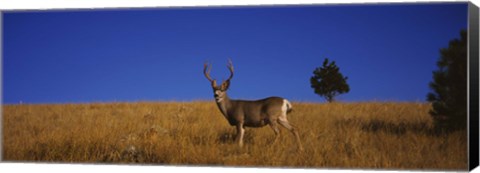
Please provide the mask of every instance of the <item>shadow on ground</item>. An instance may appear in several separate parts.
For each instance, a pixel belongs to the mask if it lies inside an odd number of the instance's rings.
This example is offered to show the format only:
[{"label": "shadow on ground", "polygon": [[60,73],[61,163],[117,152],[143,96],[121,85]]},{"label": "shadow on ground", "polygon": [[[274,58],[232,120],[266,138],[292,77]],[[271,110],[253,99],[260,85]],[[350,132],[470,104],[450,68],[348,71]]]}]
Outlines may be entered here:
[{"label": "shadow on ground", "polygon": [[352,119],[347,119],[345,120],[340,120],[336,122],[336,126],[354,126],[359,127],[362,131],[375,133],[378,132],[384,132],[389,134],[398,135],[403,135],[409,131],[415,133],[419,134],[434,135],[438,135],[434,130],[431,125],[426,122],[407,122],[409,123],[403,122],[390,122],[383,120],[374,119],[370,120]]}]

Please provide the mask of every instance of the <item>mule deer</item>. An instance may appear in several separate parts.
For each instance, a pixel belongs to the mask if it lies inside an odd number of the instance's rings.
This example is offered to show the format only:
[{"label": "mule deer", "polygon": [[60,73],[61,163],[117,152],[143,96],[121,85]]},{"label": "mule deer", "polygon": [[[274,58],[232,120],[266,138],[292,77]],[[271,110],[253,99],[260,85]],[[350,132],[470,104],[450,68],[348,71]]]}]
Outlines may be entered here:
[{"label": "mule deer", "polygon": [[231,74],[227,80],[222,81],[221,85],[217,85],[216,81],[210,77],[211,66],[206,63],[204,65],[204,75],[211,83],[216,103],[219,109],[228,121],[231,126],[236,126],[237,133],[235,140],[241,148],[243,145],[243,140],[245,129],[245,127],[261,127],[268,125],[273,129],[275,136],[273,143],[275,143],[280,135],[280,131],[278,128],[278,124],[279,124],[292,132],[296,139],[299,150],[303,150],[297,130],[287,119],[287,115],[292,109],[291,103],[286,99],[279,97],[270,97],[259,100],[231,100],[226,93],[230,85],[230,80],[232,79],[234,72],[233,66],[230,60],[227,66]]}]

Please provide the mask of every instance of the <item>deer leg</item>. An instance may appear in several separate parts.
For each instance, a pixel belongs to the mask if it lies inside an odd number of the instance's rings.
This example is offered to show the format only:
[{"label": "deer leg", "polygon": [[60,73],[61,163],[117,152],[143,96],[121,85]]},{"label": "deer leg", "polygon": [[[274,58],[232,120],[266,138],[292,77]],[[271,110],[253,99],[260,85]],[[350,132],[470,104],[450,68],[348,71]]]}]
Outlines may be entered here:
[{"label": "deer leg", "polygon": [[290,131],[292,132],[295,137],[296,138],[299,149],[299,150],[303,151],[304,150],[300,140],[299,135],[297,131],[294,126],[289,123],[286,119],[279,119],[279,123],[284,127]]},{"label": "deer leg", "polygon": [[241,148],[243,145],[243,140],[245,129],[243,127],[243,123],[240,123],[236,125],[237,130],[236,141]]},{"label": "deer leg", "polygon": [[274,132],[275,133],[275,137],[273,142],[272,143],[272,144],[276,143],[280,135],[280,129],[279,131],[277,123],[276,121],[272,121],[270,124],[270,126]]}]

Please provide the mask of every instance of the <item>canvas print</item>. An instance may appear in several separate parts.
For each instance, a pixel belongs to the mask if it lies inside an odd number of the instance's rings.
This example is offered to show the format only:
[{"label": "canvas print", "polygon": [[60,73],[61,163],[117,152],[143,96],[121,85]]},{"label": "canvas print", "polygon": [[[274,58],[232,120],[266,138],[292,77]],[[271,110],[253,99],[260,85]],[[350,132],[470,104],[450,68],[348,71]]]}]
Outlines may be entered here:
[{"label": "canvas print", "polygon": [[198,7],[7,11],[3,12],[3,36],[2,161],[46,163],[160,165],[334,169],[468,170],[467,105],[467,74],[468,2],[450,3],[377,4]]}]

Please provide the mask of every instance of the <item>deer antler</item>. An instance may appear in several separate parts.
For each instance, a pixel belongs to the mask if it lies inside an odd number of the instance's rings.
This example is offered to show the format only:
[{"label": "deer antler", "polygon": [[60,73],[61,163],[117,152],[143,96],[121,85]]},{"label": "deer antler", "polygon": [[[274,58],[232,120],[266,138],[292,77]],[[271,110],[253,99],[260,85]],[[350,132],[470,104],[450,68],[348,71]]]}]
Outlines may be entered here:
[{"label": "deer antler", "polygon": [[210,75],[211,65],[208,65],[208,63],[205,63],[204,66],[204,71],[203,69],[205,77],[211,82],[215,81],[210,77]]},{"label": "deer antler", "polygon": [[229,59],[227,66],[227,67],[229,70],[230,71],[230,75],[228,79],[226,80],[229,81],[233,76],[234,70],[233,65],[231,60]]}]

